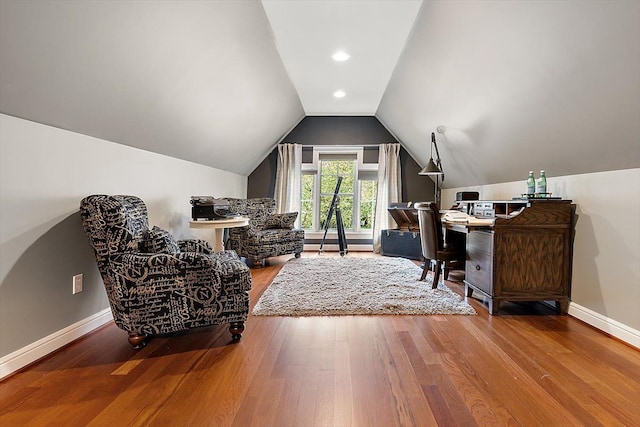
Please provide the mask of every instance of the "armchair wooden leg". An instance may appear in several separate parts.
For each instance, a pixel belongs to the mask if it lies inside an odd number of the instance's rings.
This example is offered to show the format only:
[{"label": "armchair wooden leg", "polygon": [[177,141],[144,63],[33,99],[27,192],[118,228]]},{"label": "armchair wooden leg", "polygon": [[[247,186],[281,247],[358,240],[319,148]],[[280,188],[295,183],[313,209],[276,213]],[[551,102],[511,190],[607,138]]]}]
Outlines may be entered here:
[{"label": "armchair wooden leg", "polygon": [[231,322],[230,325],[229,330],[232,335],[232,340],[234,341],[238,341],[242,338],[242,334],[243,330],[244,332],[245,326],[244,322]]},{"label": "armchair wooden leg", "polygon": [[146,335],[133,332],[129,332],[128,336],[128,340],[131,345],[132,345],[135,350],[143,348],[146,344]]}]

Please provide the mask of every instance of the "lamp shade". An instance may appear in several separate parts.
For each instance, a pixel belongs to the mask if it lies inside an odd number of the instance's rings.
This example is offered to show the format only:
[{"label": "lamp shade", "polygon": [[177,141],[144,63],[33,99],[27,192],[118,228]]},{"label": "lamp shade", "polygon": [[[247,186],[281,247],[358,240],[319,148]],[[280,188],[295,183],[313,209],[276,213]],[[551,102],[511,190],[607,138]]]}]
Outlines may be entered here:
[{"label": "lamp shade", "polygon": [[439,175],[443,175],[443,171],[437,166],[433,160],[431,157],[428,163],[419,173],[419,175],[428,175],[432,176]]}]

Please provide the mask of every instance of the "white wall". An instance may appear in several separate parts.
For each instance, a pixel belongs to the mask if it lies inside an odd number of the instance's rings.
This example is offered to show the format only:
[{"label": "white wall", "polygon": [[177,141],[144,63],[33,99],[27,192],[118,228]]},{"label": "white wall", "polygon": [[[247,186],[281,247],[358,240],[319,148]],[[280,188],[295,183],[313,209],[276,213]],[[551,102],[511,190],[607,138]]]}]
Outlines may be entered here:
[{"label": "white wall", "polygon": [[[190,212],[189,197],[195,195],[246,197],[247,177],[223,171],[5,115],[0,116],[0,357],[15,351],[104,310],[108,303],[92,252],[82,228],[78,211],[80,200],[89,194],[130,194],[140,196],[148,205],[150,224],[170,230],[177,239],[196,236],[188,227]],[[72,275],[84,273],[84,292],[72,296]],[[199,231],[197,237],[212,238],[206,231]]]},{"label": "white wall", "polygon": [[[582,312],[590,313],[594,326],[601,327],[596,318],[611,323],[619,323],[622,328],[628,327],[634,335],[640,328],[640,169],[623,170],[548,178],[548,189],[553,195],[573,200],[577,207],[576,211],[579,216],[577,223],[574,249],[572,291],[572,306],[577,305]],[[443,207],[452,205],[457,191],[479,191],[481,200],[508,200],[525,192],[526,171],[522,181],[472,187],[467,187],[443,190]],[[582,320],[589,321],[584,315]]]}]

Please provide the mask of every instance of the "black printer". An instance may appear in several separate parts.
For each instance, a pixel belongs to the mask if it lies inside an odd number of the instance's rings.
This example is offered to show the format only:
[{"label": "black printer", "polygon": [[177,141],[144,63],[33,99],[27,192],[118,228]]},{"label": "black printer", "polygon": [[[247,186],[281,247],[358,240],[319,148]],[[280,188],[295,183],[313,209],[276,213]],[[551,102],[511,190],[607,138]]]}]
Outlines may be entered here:
[{"label": "black printer", "polygon": [[228,201],[223,199],[217,199],[212,196],[191,196],[190,202],[192,206],[192,220],[213,220],[227,218],[228,216],[230,205]]}]

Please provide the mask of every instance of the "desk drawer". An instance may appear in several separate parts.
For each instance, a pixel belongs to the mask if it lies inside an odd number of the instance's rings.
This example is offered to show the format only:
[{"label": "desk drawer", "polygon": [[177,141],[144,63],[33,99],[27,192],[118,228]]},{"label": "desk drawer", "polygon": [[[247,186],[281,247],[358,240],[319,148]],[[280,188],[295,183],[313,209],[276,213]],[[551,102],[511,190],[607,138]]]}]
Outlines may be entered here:
[{"label": "desk drawer", "polygon": [[481,252],[468,252],[467,255],[468,256],[465,267],[465,280],[490,295],[493,295],[492,286],[492,258],[489,253]]},{"label": "desk drawer", "polygon": [[484,231],[473,231],[468,234],[467,239],[467,250],[471,252],[484,252],[489,254],[493,253],[493,233]]},{"label": "desk drawer", "polygon": [[467,247],[467,258],[465,268],[465,280],[490,295],[494,295],[493,288],[493,234],[489,232],[474,231],[468,234]]}]

